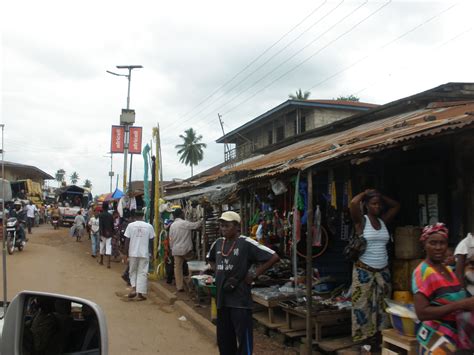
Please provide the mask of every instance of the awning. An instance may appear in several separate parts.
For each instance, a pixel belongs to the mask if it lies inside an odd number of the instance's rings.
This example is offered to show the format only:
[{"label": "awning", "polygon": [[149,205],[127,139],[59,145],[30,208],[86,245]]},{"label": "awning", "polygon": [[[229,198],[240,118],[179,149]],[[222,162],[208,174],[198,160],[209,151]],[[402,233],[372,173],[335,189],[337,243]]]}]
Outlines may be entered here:
[{"label": "awning", "polygon": [[230,195],[235,189],[237,184],[235,183],[228,183],[222,184],[214,185],[177,194],[173,195],[166,196],[163,198],[167,201],[172,201],[184,198],[196,197],[205,195],[209,197],[209,201],[216,203],[218,203],[224,200],[226,196]]}]

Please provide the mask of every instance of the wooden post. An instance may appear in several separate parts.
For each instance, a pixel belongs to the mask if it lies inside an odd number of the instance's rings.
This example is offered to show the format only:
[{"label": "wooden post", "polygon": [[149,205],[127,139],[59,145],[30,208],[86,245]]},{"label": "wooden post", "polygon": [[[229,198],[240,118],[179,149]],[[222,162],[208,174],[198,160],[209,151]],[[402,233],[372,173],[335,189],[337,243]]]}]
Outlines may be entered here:
[{"label": "wooden post", "polygon": [[306,347],[308,355],[312,355],[312,285],[313,272],[312,257],[312,240],[313,218],[313,192],[312,169],[310,168],[307,174],[308,198],[308,217],[307,222],[306,245]]}]

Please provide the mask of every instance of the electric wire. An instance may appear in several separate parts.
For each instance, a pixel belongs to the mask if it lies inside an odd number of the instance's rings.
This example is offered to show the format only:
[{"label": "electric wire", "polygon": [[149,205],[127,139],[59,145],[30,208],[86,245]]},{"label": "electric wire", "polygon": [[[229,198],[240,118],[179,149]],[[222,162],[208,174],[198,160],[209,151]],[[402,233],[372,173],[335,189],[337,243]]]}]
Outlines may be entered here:
[{"label": "electric wire", "polygon": [[315,13],[323,6],[328,2],[325,0],[321,5],[317,7],[306,16],[298,23],[283,35],[275,42],[267,48],[261,53],[230,79],[216,89],[209,95],[200,102],[185,114],[181,115],[178,119],[185,117],[208,100],[227,85],[229,84],[241,74],[244,72],[256,62],[273,48],[285,38],[292,32],[301,25],[309,18]]},{"label": "electric wire", "polygon": [[[343,4],[345,0],[341,0],[338,4],[322,17],[297,36],[297,37],[290,42],[279,50],[247,75],[233,86],[226,90],[230,92],[238,87],[254,74],[270,62],[276,57],[288,48],[304,35],[308,32],[323,20],[329,16]],[[212,101],[207,104],[199,111],[194,114],[188,119],[179,123],[184,123],[189,121],[203,112],[209,107],[213,104],[217,102],[227,94],[224,92],[217,97]],[[174,123],[178,124],[178,122]]]},{"label": "electric wire", "polygon": [[[455,41],[467,33],[471,31],[472,31],[473,27],[469,27],[456,35],[453,37],[430,49],[430,51],[432,51],[438,49]],[[362,92],[372,87],[378,83],[383,80],[386,80],[385,77],[382,79],[379,75],[377,79],[365,87],[353,93],[352,95],[358,95]],[[392,72],[386,74],[390,76],[393,72],[405,67],[406,67],[406,64],[402,65],[400,65],[394,68],[395,69],[390,71]],[[411,60],[410,65],[413,66],[413,62]],[[423,58],[419,58],[418,60],[423,59],[425,58],[423,56]]]},{"label": "electric wire", "polygon": [[[459,3],[455,3],[442,11],[436,14],[419,24],[413,27],[407,31],[386,43],[375,50],[376,53],[383,50],[389,46],[410,34],[441,16],[455,7]],[[373,53],[369,53],[337,72],[329,76],[310,87],[307,91],[310,91],[319,86],[323,84],[345,72],[351,69],[368,58],[371,57]]]},{"label": "electric wire", "polygon": [[[304,50],[313,44],[324,35],[326,34],[343,22],[368,3],[368,0],[366,0],[349,13],[339,20],[325,31],[319,35],[314,39],[301,48],[295,53],[279,64],[270,71],[256,81],[251,84],[248,88],[234,96],[234,97],[217,108],[214,109],[219,110],[235,100],[237,98],[252,88],[272,74],[278,69],[285,64],[302,52]],[[322,48],[324,49],[328,47],[342,36],[338,36],[335,40],[331,41],[325,46]],[[181,124],[190,120],[187,120],[183,122],[176,122],[169,126],[168,125],[168,129],[177,124]],[[305,63],[307,60],[293,67],[293,70]],[[391,0],[381,7],[379,9],[383,8],[393,0]],[[350,30],[345,32],[346,33],[351,32],[351,29],[355,28],[353,25]],[[292,70],[288,70],[282,77],[283,77]],[[320,53],[323,49],[316,51],[316,54]],[[311,55],[313,56],[308,57],[309,59],[315,56],[315,54]],[[195,117],[193,116],[191,119]],[[207,116],[208,114],[204,115]]]}]

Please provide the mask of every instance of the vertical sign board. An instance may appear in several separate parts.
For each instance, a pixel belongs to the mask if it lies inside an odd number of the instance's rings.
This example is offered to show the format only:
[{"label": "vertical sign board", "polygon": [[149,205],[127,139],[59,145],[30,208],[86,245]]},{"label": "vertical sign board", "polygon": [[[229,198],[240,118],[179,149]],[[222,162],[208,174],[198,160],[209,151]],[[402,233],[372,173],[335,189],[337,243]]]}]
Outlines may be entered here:
[{"label": "vertical sign board", "polygon": [[111,143],[111,153],[123,153],[124,151],[124,145],[125,127],[123,126],[114,126],[116,125],[112,126]]},{"label": "vertical sign board", "polygon": [[135,127],[131,126],[129,130],[130,130],[129,137],[129,153],[132,154],[141,154],[142,136],[142,127]]}]

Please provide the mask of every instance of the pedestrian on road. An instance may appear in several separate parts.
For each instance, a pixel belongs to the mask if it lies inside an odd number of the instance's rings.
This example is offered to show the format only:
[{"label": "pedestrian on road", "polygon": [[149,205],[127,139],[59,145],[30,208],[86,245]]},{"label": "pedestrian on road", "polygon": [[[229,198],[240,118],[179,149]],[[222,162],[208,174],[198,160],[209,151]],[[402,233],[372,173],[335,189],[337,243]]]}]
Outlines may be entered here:
[{"label": "pedestrian on road", "polygon": [[116,262],[120,262],[120,251],[119,247],[120,231],[120,216],[118,212],[114,211],[112,215],[113,216],[114,230],[111,243],[112,243],[112,261]]},{"label": "pedestrian on road", "polygon": [[75,227],[74,233],[76,237],[76,242],[80,242],[81,240],[82,235],[83,235],[86,224],[86,223],[82,214],[81,210],[79,210],[74,220],[74,229]]},{"label": "pedestrian on road", "polygon": [[[132,223],[128,224],[125,234],[126,239],[125,244],[126,255],[128,256],[130,282],[133,290],[128,294],[128,298],[139,301],[146,300],[145,294],[147,294],[148,282],[147,276],[148,272],[150,255],[149,248],[149,241],[155,237],[154,233],[154,229],[152,225],[142,220],[142,216],[138,215],[137,211],[132,211]],[[125,257],[125,262],[127,261],[127,257]]]},{"label": "pedestrian on road", "polygon": [[111,243],[114,230],[114,226],[113,219],[112,215],[108,211],[108,207],[109,207],[107,202],[103,202],[102,211],[99,216],[99,222],[100,244],[100,259],[99,264],[103,266],[103,258],[105,254],[107,257],[107,268],[110,268],[110,260],[112,251],[112,247]]},{"label": "pedestrian on road", "polygon": [[170,228],[169,239],[170,246],[174,260],[174,272],[176,284],[176,288],[178,292],[184,292],[183,283],[183,263],[193,258],[192,230],[200,228],[202,224],[202,220],[197,222],[192,222],[184,220],[184,212],[178,207],[173,213],[174,221]]},{"label": "pedestrian on road", "polygon": [[35,220],[35,213],[37,212],[37,208],[36,207],[30,199],[28,206],[27,204],[26,208],[27,220],[28,233],[31,234],[32,232],[32,228],[34,224]]},{"label": "pedestrian on road", "polygon": [[[248,237],[240,235],[240,216],[236,212],[228,211],[223,213],[219,219],[220,230],[223,237],[217,239],[210,248],[207,258],[215,270],[217,299],[217,341],[219,349],[221,355],[252,354],[253,348],[253,331],[251,285],[254,280],[279,260],[278,254]],[[255,268],[250,268],[256,263],[263,263]]]},{"label": "pedestrian on road", "polygon": [[91,256],[95,258],[99,247],[99,242],[100,238],[99,229],[100,228],[99,223],[99,212],[96,210],[93,215],[89,220],[88,224],[90,229],[92,253]]}]

